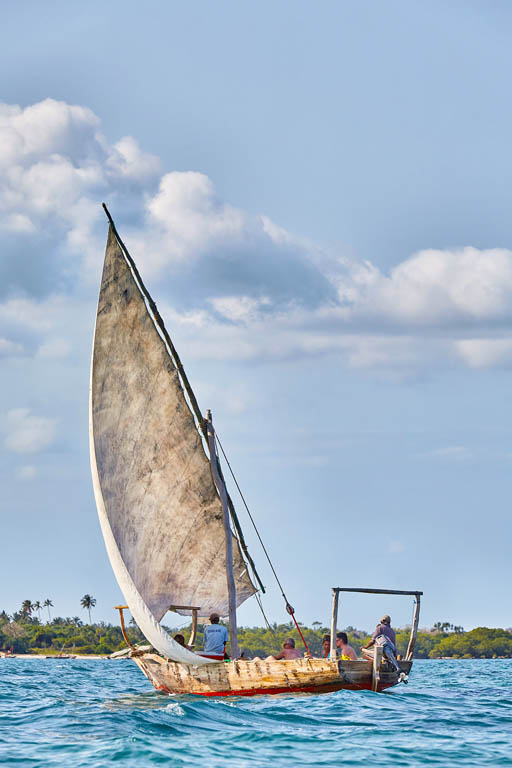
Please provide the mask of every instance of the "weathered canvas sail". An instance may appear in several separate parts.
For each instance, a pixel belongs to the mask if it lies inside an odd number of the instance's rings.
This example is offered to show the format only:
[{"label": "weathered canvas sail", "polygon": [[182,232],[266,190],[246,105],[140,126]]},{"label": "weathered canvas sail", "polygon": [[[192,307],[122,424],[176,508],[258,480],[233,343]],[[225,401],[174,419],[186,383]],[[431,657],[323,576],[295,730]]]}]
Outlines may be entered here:
[{"label": "weathered canvas sail", "polygon": [[[91,376],[91,459],[98,509],[112,566],[130,608],[135,615],[133,601],[139,599],[148,612],[147,620],[156,624],[172,605],[195,606],[203,616],[215,611],[224,616],[228,613],[223,513],[199,433],[185,398],[176,368],[147,308],[143,297],[113,231],[110,227],[97,313]],[[233,538],[233,553],[237,606],[257,591],[249,578],[237,541]]]}]

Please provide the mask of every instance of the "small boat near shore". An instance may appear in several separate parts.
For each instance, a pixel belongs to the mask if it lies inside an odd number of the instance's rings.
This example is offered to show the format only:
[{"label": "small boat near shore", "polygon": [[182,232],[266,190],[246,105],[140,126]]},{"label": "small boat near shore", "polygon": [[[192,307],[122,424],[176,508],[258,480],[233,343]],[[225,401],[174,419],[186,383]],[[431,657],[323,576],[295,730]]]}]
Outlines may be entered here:
[{"label": "small boat near shore", "polygon": [[[380,691],[395,685],[410,673],[419,618],[421,591],[332,587],[331,646],[329,658],[304,658],[289,660],[250,660],[239,657],[236,610],[243,602],[264,589],[246,545],[244,535],[222,473],[217,440],[210,412],[202,414],[177,352],[154,303],[105,206],[109,227],[95,326],[90,389],[90,447],[92,479],[100,523],[110,561],[127,605],[117,606],[129,656],[158,691],[205,696],[247,696],[286,693],[325,693],[342,689]],[[337,658],[335,642],[338,623],[339,595],[343,592],[414,595],[416,602],[410,640],[405,658],[398,661],[398,671],[382,655],[382,649],[376,647],[372,657],[348,661]],[[198,620],[213,613],[229,618],[231,660],[219,661],[193,651]],[[192,619],[192,633],[187,648],[175,641],[160,623],[169,610]],[[128,607],[150,648],[133,647],[126,632],[123,611]],[[281,587],[287,610],[302,637],[293,609]]]}]

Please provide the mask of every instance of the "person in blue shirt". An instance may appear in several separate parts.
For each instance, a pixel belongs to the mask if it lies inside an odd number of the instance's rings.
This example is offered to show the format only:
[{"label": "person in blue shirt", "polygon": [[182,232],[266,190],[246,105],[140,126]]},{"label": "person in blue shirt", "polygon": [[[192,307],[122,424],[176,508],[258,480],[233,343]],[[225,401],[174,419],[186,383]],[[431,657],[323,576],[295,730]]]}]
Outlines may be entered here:
[{"label": "person in blue shirt", "polygon": [[228,641],[228,632],[225,626],[219,624],[219,615],[216,613],[212,613],[209,618],[211,624],[204,627],[204,653],[219,656],[224,656],[225,652],[225,647]]}]

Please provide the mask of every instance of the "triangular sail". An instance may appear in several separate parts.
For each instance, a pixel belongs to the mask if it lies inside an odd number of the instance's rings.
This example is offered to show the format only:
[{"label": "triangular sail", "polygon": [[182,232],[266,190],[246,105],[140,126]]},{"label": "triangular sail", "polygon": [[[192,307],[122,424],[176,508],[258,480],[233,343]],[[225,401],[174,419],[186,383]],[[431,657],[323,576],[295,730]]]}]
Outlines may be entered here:
[{"label": "triangular sail", "polygon": [[[145,301],[111,227],[109,231],[97,314],[91,375],[91,459],[100,499],[112,538],[109,549],[108,532],[105,537],[113,568],[122,589],[127,576],[154,620],[158,622],[172,605],[199,607],[201,615],[228,614],[223,513],[199,433],[184,395],[177,370],[146,306]],[[233,538],[233,556],[237,606],[257,591],[249,576],[237,541]],[[119,555],[110,551],[113,541]]]}]

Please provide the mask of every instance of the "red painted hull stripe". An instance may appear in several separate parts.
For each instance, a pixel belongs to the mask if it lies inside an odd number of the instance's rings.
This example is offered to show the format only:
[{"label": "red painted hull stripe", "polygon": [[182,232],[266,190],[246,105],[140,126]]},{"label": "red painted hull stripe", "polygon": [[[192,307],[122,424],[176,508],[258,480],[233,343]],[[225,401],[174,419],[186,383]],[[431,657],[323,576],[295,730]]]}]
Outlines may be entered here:
[{"label": "red painted hull stripe", "polygon": [[[372,685],[362,686],[348,686],[345,684],[334,684],[336,683],[323,686],[307,686],[290,688],[286,687],[267,688],[244,690],[216,691],[200,692],[190,692],[185,695],[190,695],[212,697],[245,696],[264,695],[273,695],[287,693],[325,693],[337,691],[342,689],[357,690],[370,690]],[[170,694],[177,693],[170,690],[164,685],[155,686],[156,690],[160,690]],[[381,690],[391,686],[383,686]]]}]

